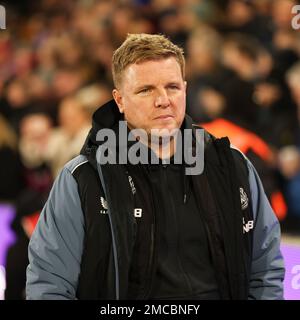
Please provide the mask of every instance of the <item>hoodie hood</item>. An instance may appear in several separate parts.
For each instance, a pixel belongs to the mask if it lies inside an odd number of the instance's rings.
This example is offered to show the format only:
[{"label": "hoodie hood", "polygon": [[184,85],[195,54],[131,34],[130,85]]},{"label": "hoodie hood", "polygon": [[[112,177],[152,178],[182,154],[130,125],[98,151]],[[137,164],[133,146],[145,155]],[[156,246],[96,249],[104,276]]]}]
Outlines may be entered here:
[{"label": "hoodie hood", "polygon": [[117,105],[114,100],[110,100],[95,111],[92,117],[92,127],[89,132],[81,151],[81,154],[86,155],[86,152],[93,146],[98,146],[101,144],[96,140],[97,132],[102,129],[108,128],[113,129],[118,123],[120,121],[124,119],[123,114],[120,113]]}]

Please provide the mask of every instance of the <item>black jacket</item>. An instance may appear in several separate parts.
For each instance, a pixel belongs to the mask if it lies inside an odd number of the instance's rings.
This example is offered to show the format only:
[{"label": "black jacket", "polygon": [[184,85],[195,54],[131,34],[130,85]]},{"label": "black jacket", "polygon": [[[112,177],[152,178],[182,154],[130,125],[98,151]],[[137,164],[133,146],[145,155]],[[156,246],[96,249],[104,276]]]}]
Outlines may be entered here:
[{"label": "black jacket", "polygon": [[[122,165],[97,165],[96,156],[99,144],[96,140],[96,135],[99,129],[106,128],[116,128],[116,124],[123,119],[113,101],[97,110],[93,118],[93,126],[81,153],[87,157],[90,165],[80,167],[73,174],[78,184],[79,192],[86,222],[86,230],[84,251],[81,264],[81,272],[77,294],[79,298],[115,299],[116,295],[123,299],[128,298],[129,278],[137,232],[137,222],[133,215],[127,214],[134,211],[135,206],[134,199],[128,178],[128,166]],[[248,295],[248,288],[251,258],[251,233],[243,233],[243,221],[252,220],[251,205],[245,210],[241,210],[240,195],[240,186],[250,195],[247,167],[241,155],[236,150],[231,150],[227,139],[216,140],[206,132],[205,137],[205,169],[203,175],[191,176],[192,184],[208,236],[209,245],[221,296],[224,299],[246,299]],[[148,217],[149,228],[145,229],[144,238],[143,257],[140,261],[139,272],[145,276],[138,298],[149,298],[149,291],[155,270],[157,250],[157,227],[155,219],[155,212]],[[102,193],[108,202],[109,212],[107,216],[99,216],[94,209]],[[160,210],[152,208],[151,203],[155,203],[155,199],[151,199],[151,192],[147,200],[143,200],[147,211]],[[193,128],[190,117],[185,117],[184,128]]]},{"label": "black jacket", "polygon": [[[98,130],[102,128],[114,128],[120,118],[116,105],[112,101],[99,109],[94,115],[93,128],[82,151],[83,155],[78,156],[65,165],[54,184],[29,243],[29,261],[26,290],[27,299],[126,299],[131,285],[129,280],[131,268],[135,263],[135,247],[138,231],[136,220],[132,210],[135,208],[133,187],[126,171],[126,165],[99,165],[96,160],[96,154],[101,155],[102,148],[95,139]],[[204,173],[189,178],[191,189],[199,206],[199,213],[203,218],[221,299],[282,299],[284,271],[283,259],[280,250],[280,227],[266,197],[258,175],[249,161],[240,153],[229,147],[228,139],[215,140],[207,132],[205,136],[204,165]],[[147,289],[152,280],[152,266],[155,270],[157,226],[156,221],[149,221],[150,227],[145,229],[145,253],[141,260],[141,269],[145,276],[141,288],[145,298],[152,298]],[[184,127],[191,127],[190,119],[185,118]],[[137,197],[143,203],[152,197]],[[141,166],[133,166],[134,174]]]}]

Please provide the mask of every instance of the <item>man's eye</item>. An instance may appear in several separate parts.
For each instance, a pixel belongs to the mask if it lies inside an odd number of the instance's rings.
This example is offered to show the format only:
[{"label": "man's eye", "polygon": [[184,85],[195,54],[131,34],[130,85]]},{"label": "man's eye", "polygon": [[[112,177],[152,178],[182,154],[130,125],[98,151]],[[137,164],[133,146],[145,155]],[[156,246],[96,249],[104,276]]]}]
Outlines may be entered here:
[{"label": "man's eye", "polygon": [[150,93],[151,92],[151,88],[145,88],[141,90],[138,92],[143,94],[144,93]]},{"label": "man's eye", "polygon": [[179,89],[180,88],[176,85],[172,85],[168,87],[170,88],[168,89],[175,90]]}]

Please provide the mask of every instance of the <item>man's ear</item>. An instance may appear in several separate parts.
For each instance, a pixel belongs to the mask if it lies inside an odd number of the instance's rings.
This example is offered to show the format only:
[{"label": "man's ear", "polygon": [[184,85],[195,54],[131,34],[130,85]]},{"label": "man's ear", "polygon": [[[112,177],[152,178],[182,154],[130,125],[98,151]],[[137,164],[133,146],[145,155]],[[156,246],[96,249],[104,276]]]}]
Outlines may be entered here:
[{"label": "man's ear", "polygon": [[122,113],[124,112],[124,109],[122,101],[122,96],[119,90],[117,89],[113,89],[112,94],[115,101],[119,109],[119,112]]}]

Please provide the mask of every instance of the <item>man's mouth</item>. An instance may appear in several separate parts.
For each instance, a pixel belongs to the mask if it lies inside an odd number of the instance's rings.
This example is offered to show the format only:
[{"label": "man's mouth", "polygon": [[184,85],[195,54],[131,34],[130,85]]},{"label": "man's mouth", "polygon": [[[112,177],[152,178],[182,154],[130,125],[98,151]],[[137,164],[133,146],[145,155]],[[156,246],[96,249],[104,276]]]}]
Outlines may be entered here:
[{"label": "man's mouth", "polygon": [[172,119],[175,117],[172,115],[160,115],[162,116],[155,117],[154,120],[167,120]]}]

